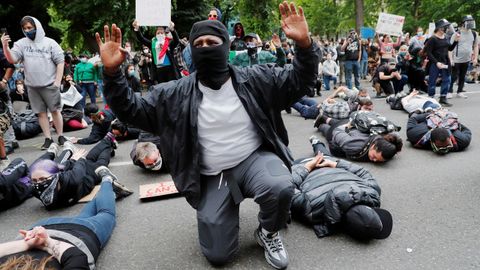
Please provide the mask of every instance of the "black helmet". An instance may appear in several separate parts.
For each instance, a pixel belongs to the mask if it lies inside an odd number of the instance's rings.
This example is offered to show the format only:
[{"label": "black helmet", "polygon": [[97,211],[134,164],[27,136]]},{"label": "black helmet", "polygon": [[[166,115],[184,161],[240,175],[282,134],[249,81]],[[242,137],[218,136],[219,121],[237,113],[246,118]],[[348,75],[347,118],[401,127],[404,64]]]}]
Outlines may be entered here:
[{"label": "black helmet", "polygon": [[450,25],[450,22],[448,20],[444,19],[441,19],[435,22],[435,28],[436,30],[439,29],[443,28]]},{"label": "black helmet", "polygon": [[474,21],[474,17],[473,19],[472,15],[467,15],[463,17],[462,22],[462,23],[468,21]]}]

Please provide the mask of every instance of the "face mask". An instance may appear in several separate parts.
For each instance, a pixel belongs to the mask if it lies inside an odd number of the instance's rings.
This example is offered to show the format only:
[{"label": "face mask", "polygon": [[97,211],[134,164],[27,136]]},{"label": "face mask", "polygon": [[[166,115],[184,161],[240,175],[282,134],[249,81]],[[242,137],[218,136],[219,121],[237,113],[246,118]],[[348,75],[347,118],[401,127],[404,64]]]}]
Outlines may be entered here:
[{"label": "face mask", "polygon": [[145,168],[146,168],[153,171],[159,171],[161,169],[162,165],[162,159],[160,156],[154,164],[146,165],[145,164]]},{"label": "face mask", "polygon": [[166,37],[165,36],[164,34],[159,34],[157,35],[156,36],[157,40],[162,40]]},{"label": "face mask", "polygon": [[56,198],[57,194],[57,186],[59,179],[58,174],[55,174],[50,177],[44,181],[40,183],[37,183],[33,182],[32,184],[34,191],[34,193],[35,197],[39,198],[45,206],[48,206],[52,204]]},{"label": "face mask", "polygon": [[417,36],[422,36],[423,34],[423,32],[417,32]]},{"label": "face mask", "polygon": [[82,58],[84,57],[80,58],[80,60],[82,63],[86,63],[87,62],[87,58]]},{"label": "face mask", "polygon": [[35,39],[36,33],[36,29],[34,29],[27,32],[24,32],[27,38],[31,39],[33,41]]},{"label": "face mask", "polygon": [[143,52],[146,54],[149,52],[148,49],[144,49]]},{"label": "face mask", "polygon": [[129,72],[128,70],[128,74],[131,78],[132,77],[135,75],[135,71],[134,70],[130,70]]},{"label": "face mask", "polygon": [[403,57],[406,55],[406,52],[399,52],[399,55]]},{"label": "face mask", "polygon": [[466,21],[465,24],[465,28],[471,30],[471,29],[475,29],[476,27],[475,21]]},{"label": "face mask", "polygon": [[193,44],[198,37],[205,35],[214,35],[222,39],[223,43],[220,45],[212,47],[203,47],[197,48],[194,46],[191,47],[192,53],[192,59],[197,69],[197,79],[210,88],[218,90],[225,82],[229,76],[228,62],[229,50],[229,36],[225,27],[221,22],[215,21],[202,21],[194,24],[191,31],[190,38],[190,43]]}]

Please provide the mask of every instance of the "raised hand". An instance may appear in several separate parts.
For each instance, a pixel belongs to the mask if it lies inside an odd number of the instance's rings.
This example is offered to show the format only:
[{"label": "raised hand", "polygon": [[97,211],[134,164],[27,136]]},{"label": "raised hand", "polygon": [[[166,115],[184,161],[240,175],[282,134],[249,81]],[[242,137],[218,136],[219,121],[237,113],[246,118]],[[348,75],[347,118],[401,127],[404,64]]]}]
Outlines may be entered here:
[{"label": "raised hand", "polygon": [[10,35],[4,34],[2,34],[1,38],[1,42],[3,46],[8,47],[8,43],[12,41],[11,40],[9,36]]},{"label": "raised hand", "polygon": [[279,5],[280,14],[282,18],[281,22],[282,28],[285,33],[287,37],[295,41],[299,47],[304,48],[308,48],[311,44],[311,40],[309,36],[308,24],[304,16],[303,8],[301,7],[298,8],[298,13],[293,1],[289,4],[285,1]]},{"label": "raised hand", "polygon": [[104,42],[103,42],[98,32],[95,34],[97,43],[99,47],[100,56],[106,72],[114,73],[125,60],[127,52],[124,48],[121,47],[122,41],[122,36],[121,29],[116,26],[116,24],[112,24],[111,31],[111,36],[110,33],[109,28],[106,24],[104,27]]},{"label": "raised hand", "polygon": [[281,42],[280,38],[277,34],[273,34],[272,37],[272,41],[275,47],[277,48],[281,47]]}]

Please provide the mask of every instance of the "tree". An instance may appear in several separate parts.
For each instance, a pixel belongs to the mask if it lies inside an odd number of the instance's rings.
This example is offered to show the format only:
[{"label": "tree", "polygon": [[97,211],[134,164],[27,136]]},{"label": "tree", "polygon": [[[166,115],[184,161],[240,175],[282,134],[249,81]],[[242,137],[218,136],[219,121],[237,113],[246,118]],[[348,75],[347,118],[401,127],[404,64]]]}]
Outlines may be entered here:
[{"label": "tree", "polygon": [[360,32],[360,28],[363,27],[364,23],[364,1],[362,0],[355,0],[355,10],[356,26],[355,28],[357,32]]}]

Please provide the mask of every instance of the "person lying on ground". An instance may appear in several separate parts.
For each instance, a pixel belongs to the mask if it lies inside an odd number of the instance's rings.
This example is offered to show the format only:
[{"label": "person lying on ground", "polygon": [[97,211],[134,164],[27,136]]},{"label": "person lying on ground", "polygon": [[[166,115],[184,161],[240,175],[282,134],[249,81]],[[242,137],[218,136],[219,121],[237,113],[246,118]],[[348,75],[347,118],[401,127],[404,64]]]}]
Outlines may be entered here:
[{"label": "person lying on ground", "polygon": [[138,138],[141,132],[141,130],[124,123],[117,119],[115,119],[111,124],[111,133],[116,137],[114,138],[118,141],[123,141],[139,139]]},{"label": "person lying on ground", "polygon": [[95,198],[84,206],[79,215],[71,217],[50,217],[37,222],[27,230],[20,230],[21,239],[0,244],[0,269],[27,269],[31,270],[42,269],[95,269],[95,264],[101,251],[106,245],[113,232],[116,222],[115,200],[116,196],[115,189],[119,184],[116,177],[107,168],[102,166],[96,170],[97,177],[101,179],[101,186]]},{"label": "person lying on ground", "polygon": [[435,109],[438,109],[442,107],[440,103],[435,99],[427,96],[421,96],[417,90],[415,90],[405,97],[401,99],[401,102],[404,110],[410,114],[414,113],[414,112],[418,113],[429,112]]},{"label": "person lying on ground", "polygon": [[138,139],[133,145],[130,155],[134,165],[146,170],[155,171],[168,172],[168,170],[163,162],[160,149],[160,138],[150,133],[142,131]]},{"label": "person lying on ground", "polygon": [[464,125],[459,122],[456,114],[445,109],[436,109],[425,113],[413,113],[410,117],[407,123],[407,138],[415,148],[428,149],[438,154],[445,154],[452,152],[463,151],[469,146],[472,139],[472,132]]},{"label": "person lying on ground", "polygon": [[96,104],[90,103],[85,106],[84,114],[91,119],[93,123],[90,134],[87,138],[79,138],[71,137],[69,140],[73,143],[82,144],[87,145],[96,143],[104,138],[109,132],[111,128],[111,124],[116,118],[112,111],[108,109],[104,109],[100,110]]},{"label": "person lying on ground", "polygon": [[[82,198],[90,193],[96,185],[100,183],[101,179],[94,171],[101,166],[108,166],[110,159],[114,152],[114,142],[109,137],[105,137],[93,148],[88,153],[83,149],[74,147],[73,143],[67,142],[62,152],[57,157],[58,149],[58,145],[54,144],[48,149],[46,153],[36,160],[30,167],[30,177],[32,181],[34,190],[33,195],[41,201],[48,210],[70,206],[76,203]],[[129,190],[124,191],[129,192]]]},{"label": "person lying on ground", "polygon": [[20,158],[16,158],[1,172],[0,177],[0,211],[6,210],[13,207],[21,204],[27,199],[31,197],[32,188],[32,184],[30,179],[28,176],[29,173],[28,166],[24,160]]},{"label": "person lying on ground", "polygon": [[395,133],[391,133],[379,135],[363,132],[356,128],[347,128],[349,121],[348,119],[339,120],[335,119],[331,119],[324,123],[322,121],[318,129],[324,135],[328,142],[329,148],[333,155],[339,157],[345,157],[350,160],[359,161],[369,161],[377,163],[385,162],[394,157],[397,153],[401,151],[403,144],[402,139]]},{"label": "person lying on ground", "polygon": [[385,239],[390,235],[392,228],[392,215],[386,210],[380,208],[380,202],[381,190],[375,178],[365,168],[345,160],[332,158],[328,149],[314,135],[310,139],[315,157],[301,159],[292,168],[293,182],[296,188],[291,207],[292,217],[313,227],[316,234],[319,238],[324,237],[343,231],[358,240]]}]

